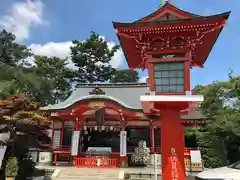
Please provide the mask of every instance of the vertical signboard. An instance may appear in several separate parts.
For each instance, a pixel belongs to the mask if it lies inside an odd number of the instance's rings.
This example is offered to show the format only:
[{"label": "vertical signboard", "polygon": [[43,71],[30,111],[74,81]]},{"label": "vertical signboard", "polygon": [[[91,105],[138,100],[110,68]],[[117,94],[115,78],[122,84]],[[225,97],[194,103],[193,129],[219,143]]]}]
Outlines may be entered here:
[{"label": "vertical signboard", "polygon": [[78,154],[79,147],[80,135],[80,131],[74,131],[72,137],[72,142],[71,155],[73,156],[77,156]]},{"label": "vertical signboard", "polygon": [[125,131],[121,131],[120,134],[120,156],[122,157],[127,156],[127,132]]},{"label": "vertical signboard", "polygon": [[59,130],[54,130],[53,138],[52,142],[53,148],[59,148],[60,144],[61,131]]},{"label": "vertical signboard", "polygon": [[157,154],[154,153],[154,180],[158,180],[158,175],[157,170],[158,166],[157,168],[158,164]]},{"label": "vertical signboard", "polygon": [[2,165],[2,161],[4,157],[6,150],[7,146],[1,146],[0,144],[0,169]]},{"label": "vertical signboard", "polygon": [[172,173],[171,171],[172,176],[172,180],[178,180],[179,178],[179,174],[178,173],[179,169],[178,171],[178,164],[177,166],[178,161],[177,156],[175,149],[176,148],[172,148],[171,151],[171,159]]},{"label": "vertical signboard", "polygon": [[200,163],[198,164],[202,163],[201,153],[200,150],[190,150],[190,153],[191,163]]}]

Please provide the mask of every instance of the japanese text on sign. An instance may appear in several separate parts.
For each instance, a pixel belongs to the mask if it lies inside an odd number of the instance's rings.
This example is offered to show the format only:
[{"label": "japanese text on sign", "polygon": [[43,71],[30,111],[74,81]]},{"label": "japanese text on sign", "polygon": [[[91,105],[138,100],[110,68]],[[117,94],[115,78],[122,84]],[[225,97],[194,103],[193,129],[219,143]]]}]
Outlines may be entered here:
[{"label": "japanese text on sign", "polygon": [[171,151],[171,159],[172,173],[172,180],[178,180],[178,174],[177,161],[177,157],[176,152],[174,148],[172,148]]}]

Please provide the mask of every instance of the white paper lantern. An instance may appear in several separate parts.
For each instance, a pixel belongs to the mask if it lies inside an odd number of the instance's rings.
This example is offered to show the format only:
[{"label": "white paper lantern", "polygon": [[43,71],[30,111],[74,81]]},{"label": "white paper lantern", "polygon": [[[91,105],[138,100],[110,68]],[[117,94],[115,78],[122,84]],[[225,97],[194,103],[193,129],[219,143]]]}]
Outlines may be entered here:
[{"label": "white paper lantern", "polygon": [[108,127],[105,128],[107,133],[109,131],[109,127]]}]

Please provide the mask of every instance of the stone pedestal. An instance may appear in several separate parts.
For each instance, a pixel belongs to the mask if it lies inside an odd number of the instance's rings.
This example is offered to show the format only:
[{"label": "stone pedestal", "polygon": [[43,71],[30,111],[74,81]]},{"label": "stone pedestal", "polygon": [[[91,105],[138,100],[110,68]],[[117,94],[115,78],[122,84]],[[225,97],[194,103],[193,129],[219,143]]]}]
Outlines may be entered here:
[{"label": "stone pedestal", "polygon": [[38,159],[39,164],[41,164],[50,165],[52,162],[52,152],[39,152],[39,161]]}]

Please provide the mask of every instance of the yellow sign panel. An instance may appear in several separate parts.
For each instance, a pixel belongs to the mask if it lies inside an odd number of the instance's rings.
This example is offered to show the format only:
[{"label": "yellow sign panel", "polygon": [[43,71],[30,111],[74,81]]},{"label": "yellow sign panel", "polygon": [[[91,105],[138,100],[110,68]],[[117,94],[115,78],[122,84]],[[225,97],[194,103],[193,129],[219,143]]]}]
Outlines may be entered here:
[{"label": "yellow sign panel", "polygon": [[104,102],[99,102],[95,101],[97,102],[90,102],[89,105],[91,107],[104,107],[105,106]]}]

